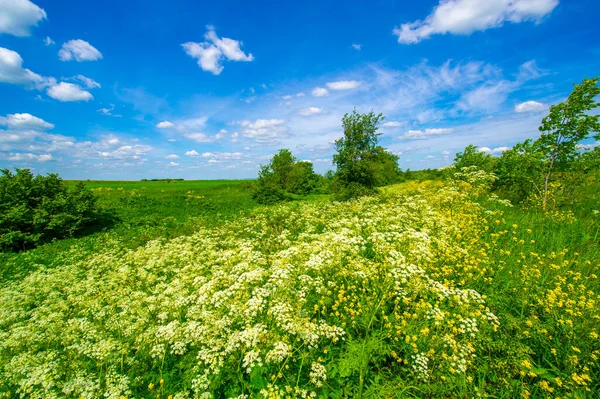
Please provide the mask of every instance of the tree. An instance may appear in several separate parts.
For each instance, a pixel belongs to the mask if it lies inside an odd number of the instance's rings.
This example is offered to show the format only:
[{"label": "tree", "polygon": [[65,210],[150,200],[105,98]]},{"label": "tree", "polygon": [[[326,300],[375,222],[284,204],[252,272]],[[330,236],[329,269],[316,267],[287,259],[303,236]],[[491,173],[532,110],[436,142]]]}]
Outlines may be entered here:
[{"label": "tree", "polygon": [[[555,170],[565,170],[578,155],[577,145],[580,141],[589,137],[592,132],[600,132],[599,115],[589,115],[588,112],[600,106],[600,102],[595,101],[600,92],[600,87],[598,87],[598,78],[589,79],[585,78],[581,84],[575,84],[573,90],[566,101],[550,107],[549,114],[543,118],[542,123],[539,129],[542,133],[540,137],[535,143],[536,150],[544,155],[543,209],[546,209],[550,179]],[[599,138],[600,134],[594,137]]]},{"label": "tree", "polygon": [[454,160],[454,166],[459,170],[464,167],[474,166],[478,168],[487,172],[490,172],[494,169],[495,159],[492,155],[483,152],[479,150],[477,146],[473,145],[468,145],[463,152],[457,153]]},{"label": "tree", "polygon": [[543,171],[544,156],[541,152],[537,151],[533,141],[529,139],[521,143],[518,143],[510,149],[504,152],[497,162],[497,166],[495,172],[498,178],[496,182],[496,188],[503,192],[505,197],[514,202],[520,202],[529,198],[531,193],[533,192],[541,196],[542,192],[541,178]]},{"label": "tree", "polygon": [[396,183],[400,180],[401,171],[398,165],[399,156],[387,151],[381,146],[375,147],[373,157],[369,160],[372,164],[372,168],[375,175],[376,186],[378,187]]},{"label": "tree", "polygon": [[312,162],[300,161],[293,165],[288,177],[288,183],[287,190],[291,193],[299,195],[308,195],[316,190],[319,182],[319,176],[314,172]]},{"label": "tree", "polygon": [[292,154],[289,149],[280,149],[278,153],[274,155],[271,161],[270,166],[272,170],[282,189],[287,190],[289,182],[289,177],[297,160]]},{"label": "tree", "polygon": [[382,114],[377,115],[372,112],[362,115],[355,110],[350,114],[346,113],[342,119],[342,124],[344,132],[344,136],[335,142],[336,153],[333,157],[333,163],[337,166],[333,187],[334,193],[338,199],[345,199],[373,193],[377,184],[377,179],[374,160],[378,158],[378,135],[377,131],[380,123],[384,118]]}]

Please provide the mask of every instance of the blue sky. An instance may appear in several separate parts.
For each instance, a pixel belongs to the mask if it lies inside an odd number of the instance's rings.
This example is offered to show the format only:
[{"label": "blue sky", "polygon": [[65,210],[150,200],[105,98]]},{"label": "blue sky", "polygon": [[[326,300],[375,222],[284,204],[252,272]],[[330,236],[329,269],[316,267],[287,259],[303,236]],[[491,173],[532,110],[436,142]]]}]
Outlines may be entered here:
[{"label": "blue sky", "polygon": [[511,0],[357,1],[250,2],[144,1],[0,0],[0,168],[28,167],[39,173],[56,172],[69,179],[130,179],[172,177],[195,179],[255,177],[259,166],[280,148],[290,148],[299,159],[311,160],[319,173],[332,168],[333,141],[341,136],[341,116],[353,110],[382,112],[386,117],[380,143],[399,156],[402,169],[418,169],[448,165],[456,153],[471,143],[495,154],[528,137],[534,137],[549,104],[564,100],[575,83],[600,72],[600,28],[596,20],[600,6],[595,0]]}]

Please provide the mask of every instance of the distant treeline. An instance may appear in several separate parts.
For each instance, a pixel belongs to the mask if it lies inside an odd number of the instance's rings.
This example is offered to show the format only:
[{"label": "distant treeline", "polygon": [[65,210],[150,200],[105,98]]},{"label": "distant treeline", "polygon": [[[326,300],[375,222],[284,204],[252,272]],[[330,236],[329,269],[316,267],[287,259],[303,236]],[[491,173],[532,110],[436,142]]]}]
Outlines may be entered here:
[{"label": "distant treeline", "polygon": [[163,179],[141,179],[141,181],[145,181],[162,182],[181,181],[185,181],[184,180],[183,178],[165,178]]}]

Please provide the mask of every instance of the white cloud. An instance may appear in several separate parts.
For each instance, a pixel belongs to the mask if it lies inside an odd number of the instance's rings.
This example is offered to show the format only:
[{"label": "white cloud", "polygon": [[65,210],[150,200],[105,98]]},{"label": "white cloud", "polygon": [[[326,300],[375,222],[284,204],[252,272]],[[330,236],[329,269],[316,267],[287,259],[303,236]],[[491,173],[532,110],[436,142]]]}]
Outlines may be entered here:
[{"label": "white cloud", "polygon": [[171,128],[175,126],[172,122],[168,121],[160,121],[156,126],[156,128],[162,129]]},{"label": "white cloud", "polygon": [[208,30],[204,36],[207,41],[198,43],[194,42],[189,42],[182,44],[186,54],[198,60],[198,64],[203,71],[208,71],[218,76],[224,68],[221,64],[223,60],[252,62],[254,58],[252,54],[245,54],[241,49],[242,42],[228,38],[219,38],[212,26],[207,26]]},{"label": "white cloud", "polygon": [[361,44],[352,44],[352,47],[356,50],[361,50],[362,46]]},{"label": "white cloud", "polygon": [[328,95],[329,93],[327,89],[321,87],[317,87],[312,91],[312,95],[316,97],[323,97]]},{"label": "white cloud", "polygon": [[100,84],[92,79],[79,74],[80,75],[76,75],[73,79],[74,79],[81,82],[86,88],[91,89],[96,88],[100,88],[101,86]]},{"label": "white cloud", "polygon": [[118,148],[113,151],[99,151],[98,155],[103,158],[126,159],[132,159],[139,160],[143,156],[149,153],[152,149],[152,147],[145,145],[126,145]]},{"label": "white cloud", "polygon": [[514,82],[510,82],[503,80],[498,82],[485,84],[464,93],[461,98],[458,104],[458,108],[465,111],[485,111],[489,112],[497,110],[505,101],[509,93],[513,91],[518,85]]},{"label": "white cloud", "polygon": [[287,136],[288,129],[285,125],[285,121],[280,119],[259,119],[253,122],[246,120],[240,122],[240,124],[243,128],[241,133],[246,137],[252,139],[258,142],[267,143],[274,143]]},{"label": "white cloud", "polygon": [[54,42],[49,36],[46,36],[45,40],[44,38],[44,43],[46,46],[50,46],[55,44],[55,40]]},{"label": "white cloud", "polygon": [[60,61],[67,61],[76,60],[77,62],[88,61],[94,61],[103,58],[102,54],[94,47],[86,41],[79,39],[75,39],[64,43],[58,53]]},{"label": "white cloud", "polygon": [[175,154],[169,154],[171,155],[167,155],[165,158],[170,160],[179,159],[179,156]]},{"label": "white cloud", "polygon": [[425,19],[403,24],[398,28],[393,29],[393,33],[398,36],[398,42],[402,44],[410,44],[417,43],[436,34],[456,34],[467,35],[474,32],[502,26],[506,22],[518,23],[525,21],[532,21],[539,22],[558,5],[559,0],[455,0],[440,0],[440,2]]},{"label": "white cloud", "polygon": [[37,26],[39,22],[47,18],[46,12],[38,6],[27,0],[0,0],[0,34],[5,33],[21,37],[31,35],[31,27]]},{"label": "white cloud", "polygon": [[382,127],[386,128],[386,127],[390,128],[401,127],[406,125],[407,123],[405,122],[393,121],[389,121],[382,124]]},{"label": "white cloud", "polygon": [[45,130],[54,128],[54,125],[43,120],[28,113],[21,113],[19,114],[10,114],[5,118],[0,116],[0,125],[4,125],[11,129],[15,129],[17,130],[22,129]]},{"label": "white cloud", "polygon": [[200,155],[197,151],[193,150],[189,151],[188,150],[185,154],[186,156],[195,157],[199,156]]},{"label": "white cloud", "polygon": [[28,69],[22,68],[23,60],[17,52],[4,48],[0,47],[0,82],[35,87],[39,88],[44,86],[48,80]]},{"label": "white cloud", "polygon": [[184,136],[189,139],[194,140],[198,142],[210,142],[214,141],[214,138],[209,137],[205,134],[196,132],[197,133],[185,133]]},{"label": "white cloud", "polygon": [[204,158],[210,158],[209,162],[213,163],[222,161],[233,160],[238,160],[242,158],[243,154],[239,152],[218,152],[214,153],[208,152],[206,152],[201,155]]},{"label": "white cloud", "polygon": [[330,82],[326,83],[326,84],[329,89],[338,91],[339,90],[349,90],[357,88],[361,83],[357,81],[353,80],[349,80],[351,81],[342,81]]},{"label": "white cloud", "polygon": [[191,128],[193,129],[200,128],[204,127],[208,118],[206,117],[198,117],[196,118],[190,118],[178,121],[176,121],[177,128],[181,129],[186,128]]},{"label": "white cloud", "polygon": [[289,100],[293,98],[293,96],[291,95],[286,95],[281,98],[284,100]]},{"label": "white cloud", "polygon": [[600,146],[600,141],[597,141],[593,143],[583,144],[577,144],[576,147],[581,150],[591,150],[599,146]]},{"label": "white cloud", "polygon": [[483,147],[479,147],[477,151],[481,152],[494,155],[499,155],[506,151],[511,149],[511,147],[506,147],[506,146],[494,148],[495,149],[489,149],[491,148],[485,146]]},{"label": "white cloud", "polygon": [[53,158],[51,154],[45,154],[37,155],[30,153],[13,153],[15,154],[10,154],[8,158],[6,158],[10,161],[31,161],[46,162],[52,160]]},{"label": "white cloud", "polygon": [[114,104],[110,104],[110,108],[101,108],[96,111],[99,112],[104,115],[108,116],[121,117],[122,115],[111,113],[113,112],[115,108]]},{"label": "white cloud", "polygon": [[170,162],[168,166],[174,167],[175,166],[179,166],[179,163],[174,162]]},{"label": "white cloud", "polygon": [[400,137],[401,139],[412,140],[416,140],[425,139],[436,136],[445,135],[452,133],[453,129],[449,128],[430,128],[422,130],[410,130]]},{"label": "white cloud", "polygon": [[548,108],[547,107],[546,105],[539,102],[533,101],[526,101],[515,106],[515,111],[519,113],[530,112],[539,112],[544,111]]},{"label": "white cloud", "polygon": [[304,92],[300,92],[296,94],[296,97],[304,97],[305,95],[305,93]]},{"label": "white cloud", "polygon": [[310,107],[302,109],[299,112],[299,114],[305,116],[309,116],[323,113],[324,112],[323,108],[315,107]]},{"label": "white cloud", "polygon": [[93,97],[91,93],[83,89],[79,86],[71,83],[61,82],[60,83],[52,86],[48,88],[47,95],[62,102],[89,101],[93,99]]}]

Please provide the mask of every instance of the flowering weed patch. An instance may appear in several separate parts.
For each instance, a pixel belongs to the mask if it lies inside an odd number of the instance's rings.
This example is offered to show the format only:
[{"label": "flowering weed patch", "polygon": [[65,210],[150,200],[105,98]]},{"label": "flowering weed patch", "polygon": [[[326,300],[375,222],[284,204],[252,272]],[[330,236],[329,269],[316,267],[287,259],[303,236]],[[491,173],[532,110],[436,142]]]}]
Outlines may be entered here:
[{"label": "flowering weed patch", "polygon": [[535,246],[518,227],[508,228],[504,210],[509,206],[486,193],[491,176],[468,170],[449,183],[409,183],[388,188],[380,196],[343,203],[297,203],[264,208],[221,226],[200,229],[192,235],[152,241],[137,249],[128,249],[118,240],[107,240],[97,253],[64,253],[64,263],[52,269],[41,268],[18,281],[6,282],[0,289],[0,395],[39,398],[140,398],[447,397],[500,397],[531,396],[592,397],[598,386],[598,284],[593,271],[597,265],[580,261],[569,250],[545,255],[533,252]]}]

